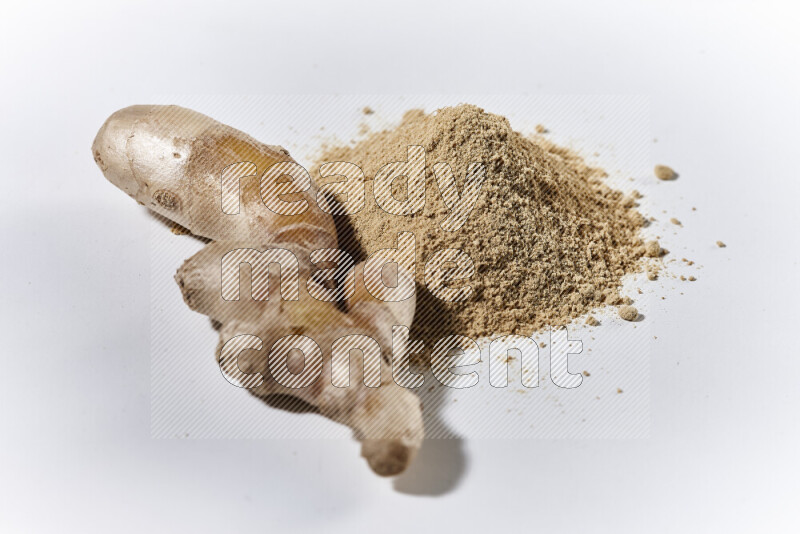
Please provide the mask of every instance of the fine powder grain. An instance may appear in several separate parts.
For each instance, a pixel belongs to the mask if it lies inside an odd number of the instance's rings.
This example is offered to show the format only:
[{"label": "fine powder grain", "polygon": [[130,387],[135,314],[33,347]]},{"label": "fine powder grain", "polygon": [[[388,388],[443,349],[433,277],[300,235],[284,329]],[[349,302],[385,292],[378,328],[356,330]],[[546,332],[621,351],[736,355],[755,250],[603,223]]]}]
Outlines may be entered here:
[{"label": "fine powder grain", "polygon": [[[359,165],[366,175],[366,205],[359,213],[337,218],[340,245],[359,261],[377,250],[396,246],[398,231],[412,232],[416,238],[417,310],[411,337],[424,341],[428,350],[437,339],[450,334],[466,335],[474,339],[509,334],[529,335],[543,327],[563,325],[599,307],[627,303],[619,293],[623,276],[641,269],[641,258],[647,253],[639,232],[646,219],[635,210],[635,198],[604,185],[605,172],[589,166],[577,154],[546,141],[542,136],[528,137],[512,130],[508,120],[471,105],[461,105],[427,114],[420,110],[408,111],[396,128],[372,134],[352,146],[324,147],[320,161],[346,161]],[[427,187],[425,207],[414,215],[400,216],[387,213],[377,206],[372,193],[372,179],[384,164],[407,159],[410,144],[425,147]],[[431,168],[439,161],[450,164],[461,192],[467,168],[472,161],[485,164],[486,177],[478,200],[466,223],[457,232],[446,232],[438,225],[448,213]],[[474,290],[470,300],[462,303],[442,302],[424,287],[424,264],[436,251],[448,248],[460,249],[472,259],[476,274],[467,282]],[[404,190],[392,191],[402,201]]]}]

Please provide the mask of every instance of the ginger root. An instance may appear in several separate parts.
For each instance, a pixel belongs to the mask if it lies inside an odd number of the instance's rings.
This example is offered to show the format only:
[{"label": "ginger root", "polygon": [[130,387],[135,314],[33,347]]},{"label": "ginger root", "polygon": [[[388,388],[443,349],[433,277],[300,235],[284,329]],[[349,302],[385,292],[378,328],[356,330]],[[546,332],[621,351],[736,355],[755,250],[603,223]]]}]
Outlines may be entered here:
[{"label": "ginger root", "polygon": [[[261,176],[277,162],[282,170],[299,168],[285,149],[260,143],[245,134],[198,113],[175,106],[134,106],[115,112],[100,129],[92,148],[93,156],[106,178],[140,203],[199,236],[214,240],[180,266],[175,278],[189,307],[221,325],[216,357],[224,371],[227,363],[226,343],[240,335],[261,340],[260,348],[249,346],[237,353],[238,372],[254,384],[248,390],[256,396],[291,395],[317,408],[322,415],[352,428],[370,467],[381,476],[400,474],[414,458],[424,435],[419,397],[393,382],[391,365],[382,356],[370,369],[371,388],[365,382],[367,356],[364,350],[364,365],[351,353],[347,359],[331,357],[336,342],[357,334],[375,339],[382,355],[392,354],[392,325],[411,326],[416,301],[386,302],[375,299],[364,288],[362,263],[352,270],[357,282],[344,311],[331,302],[314,299],[309,293],[315,282],[308,277],[313,270],[310,251],[338,246],[333,218],[319,207],[315,199],[317,187],[309,177],[308,189],[289,190],[282,180],[260,182]],[[253,269],[240,269],[238,282],[243,294],[236,300],[222,299],[221,258],[236,249],[266,250],[276,248],[289,251],[297,258],[300,280],[308,278],[308,284],[298,284],[300,298],[283,301],[279,284],[268,284],[267,294],[254,299]],[[322,356],[320,377],[305,388],[291,387],[272,376],[273,344],[288,336],[304,336],[314,341]],[[240,189],[239,206],[223,206],[226,171],[232,171]],[[264,206],[267,197],[305,205],[304,211],[293,214],[278,214]],[[309,362],[308,354],[293,349],[284,355],[288,372],[304,372]],[[334,386],[332,377],[349,377],[348,387]],[[410,276],[399,267],[395,276]],[[296,180],[303,172],[292,174]]]},{"label": "ginger root", "polygon": [[[310,248],[333,248],[337,246],[335,228],[331,216],[319,209],[315,201],[316,187],[310,178],[311,186],[307,191],[294,194],[299,202],[305,202],[309,207],[299,215],[278,215],[269,211],[262,201],[262,196],[270,197],[282,193],[281,185],[275,181],[267,191],[260,191],[260,176],[274,164],[284,162],[288,165],[296,164],[287,151],[279,146],[265,145],[245,134],[197,112],[176,106],[133,106],[119,110],[110,116],[97,134],[92,147],[94,159],[108,180],[141,204],[189,230],[192,234],[214,240],[231,240],[258,243],[265,240],[280,240],[303,243]],[[230,168],[231,172],[243,174],[240,179],[240,213],[234,215],[224,212],[221,205],[222,191],[221,177],[228,167],[240,162],[251,162],[254,168]]]}]

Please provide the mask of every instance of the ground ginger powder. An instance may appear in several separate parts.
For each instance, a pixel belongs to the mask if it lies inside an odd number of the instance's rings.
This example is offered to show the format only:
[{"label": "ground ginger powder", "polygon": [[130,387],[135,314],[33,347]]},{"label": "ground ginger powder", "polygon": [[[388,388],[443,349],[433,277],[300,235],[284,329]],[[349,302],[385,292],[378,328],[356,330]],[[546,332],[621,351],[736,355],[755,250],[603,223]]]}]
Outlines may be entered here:
[{"label": "ground ginger powder", "polygon": [[[337,217],[340,246],[360,261],[376,250],[396,246],[398,231],[413,232],[417,246],[417,309],[411,338],[423,340],[428,351],[436,340],[452,333],[476,338],[511,334],[529,335],[547,325],[560,326],[601,306],[624,304],[619,292],[623,276],[640,269],[645,248],[639,232],[645,220],[636,210],[634,199],[603,184],[604,171],[588,166],[577,154],[546,141],[542,136],[527,137],[513,130],[507,119],[472,105],[460,105],[428,114],[416,109],[406,113],[397,128],[371,134],[353,146],[325,147],[320,161],[346,161],[359,165],[366,175],[366,205],[359,213]],[[400,216],[384,212],[374,201],[371,180],[384,164],[407,159],[409,145],[421,145],[426,151],[427,186],[425,208],[414,215]],[[475,275],[467,282],[474,290],[469,302],[449,303],[435,298],[423,285],[425,261],[437,251],[454,247],[468,254],[475,266]],[[482,161],[486,175],[479,199],[466,223],[456,232],[445,232],[438,224],[448,214],[432,171],[433,164],[446,161],[451,167],[461,192],[468,164]],[[400,200],[403,191],[394,192]]]}]

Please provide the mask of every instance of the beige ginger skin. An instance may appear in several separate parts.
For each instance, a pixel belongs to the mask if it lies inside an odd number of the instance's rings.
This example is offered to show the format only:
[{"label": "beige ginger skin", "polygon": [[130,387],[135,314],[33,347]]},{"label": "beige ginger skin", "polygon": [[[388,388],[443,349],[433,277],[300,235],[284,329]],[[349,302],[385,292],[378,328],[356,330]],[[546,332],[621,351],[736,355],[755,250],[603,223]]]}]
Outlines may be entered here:
[{"label": "beige ginger skin", "polygon": [[[194,111],[176,106],[132,106],[113,113],[98,132],[92,147],[94,159],[108,180],[143,205],[187,229],[195,235],[215,240],[237,240],[255,243],[266,240],[280,240],[303,243],[310,248],[333,248],[337,246],[335,229],[332,218],[316,206],[314,183],[308,191],[294,194],[298,199],[307,201],[308,209],[300,215],[277,215],[264,208],[259,188],[261,174],[276,162],[294,162],[284,148],[264,144],[241,132]],[[221,207],[221,174],[227,166],[240,162],[252,162],[259,171],[258,175],[241,178],[241,212],[236,216],[225,214]]]},{"label": "beige ginger skin", "polygon": [[[310,297],[305,282],[313,268],[308,255],[314,249],[337,247],[336,230],[331,216],[318,207],[314,182],[307,191],[289,194],[291,200],[307,200],[308,207],[302,214],[280,215],[267,209],[261,196],[277,192],[260,190],[259,178],[273,163],[293,161],[288,152],[280,147],[262,144],[249,136],[197,112],[175,106],[132,106],[113,113],[101,128],[92,146],[93,157],[108,180],[140,203],[199,236],[214,240],[182,265],[175,276],[188,307],[220,323],[220,341],[217,348],[218,361],[226,341],[241,334],[256,336],[263,342],[263,349],[241,351],[237,363],[242,373],[260,373],[264,381],[248,391],[262,398],[277,394],[293,396],[317,408],[322,415],[352,428],[370,467],[381,476],[401,474],[413,459],[424,437],[420,401],[415,394],[393,382],[391,365],[382,357],[380,361],[380,387],[365,387],[362,360],[358,351],[351,353],[350,387],[335,387],[331,382],[332,375],[349,371],[331,360],[331,346],[338,339],[356,333],[376,339],[385,357],[391,354],[391,325],[410,326],[414,314],[415,298],[400,302],[377,301],[364,289],[362,264],[355,267],[355,293],[346,303],[345,309]],[[240,269],[240,300],[229,301],[221,298],[221,257],[235,249],[263,250],[277,247],[294,252],[300,269],[299,300],[283,300],[277,283],[269,283],[269,299],[256,300],[251,297],[251,269]],[[323,353],[321,377],[308,387],[294,389],[277,383],[270,374],[269,351],[275,341],[287,335],[303,335],[314,340]],[[238,162],[252,162],[259,174],[240,178],[240,213],[233,215],[223,212],[221,205],[223,168]],[[288,370],[303,370],[303,355],[295,350],[287,356]],[[267,183],[266,188],[279,188],[281,184]]]}]

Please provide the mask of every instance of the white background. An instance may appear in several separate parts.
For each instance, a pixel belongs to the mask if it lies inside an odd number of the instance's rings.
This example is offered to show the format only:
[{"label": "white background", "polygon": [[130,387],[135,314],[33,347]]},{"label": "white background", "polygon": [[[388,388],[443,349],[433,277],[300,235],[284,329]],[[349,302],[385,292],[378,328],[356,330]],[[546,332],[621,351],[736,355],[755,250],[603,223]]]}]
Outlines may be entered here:
[{"label": "white background", "polygon": [[[583,532],[797,532],[799,363],[793,337],[798,321],[797,152],[799,109],[797,8],[790,2],[463,2],[441,5],[428,1],[385,4],[345,2],[222,3],[15,3],[3,6],[0,21],[0,154],[4,168],[0,215],[3,242],[0,398],[0,530],[4,532],[168,532],[421,530]],[[646,317],[651,329],[651,437],[637,440],[464,440],[457,471],[447,449],[434,442],[426,454],[426,470],[396,483],[370,474],[351,440],[286,441],[150,440],[149,217],[102,179],[88,151],[95,132],[112,110],[167,94],[363,93],[467,93],[650,95],[654,162],[669,163],[682,174],[678,181],[659,185],[652,202],[685,222],[674,251],[703,265],[693,285],[664,284],[668,303]]]}]

